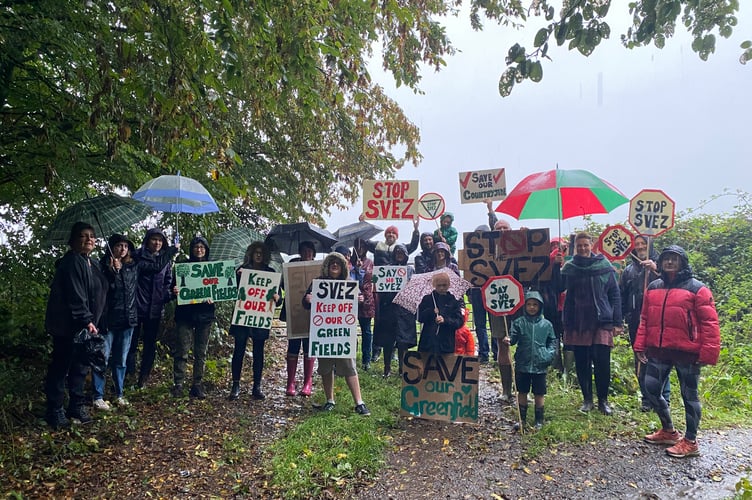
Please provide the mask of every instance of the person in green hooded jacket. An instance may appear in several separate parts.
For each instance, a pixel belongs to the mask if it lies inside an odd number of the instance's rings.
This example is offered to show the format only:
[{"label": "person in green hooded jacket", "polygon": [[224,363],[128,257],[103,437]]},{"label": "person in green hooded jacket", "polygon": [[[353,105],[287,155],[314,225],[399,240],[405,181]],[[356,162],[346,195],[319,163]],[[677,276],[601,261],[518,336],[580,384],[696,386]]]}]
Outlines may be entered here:
[{"label": "person in green hooded jacket", "polygon": [[546,377],[547,371],[553,360],[556,349],[557,338],[552,323],[543,317],[543,303],[542,295],[537,291],[527,291],[525,295],[524,314],[512,322],[510,335],[502,340],[509,345],[518,345],[514,354],[515,366],[515,377],[517,392],[517,399],[521,421],[514,428],[518,428],[525,425],[528,406],[528,397],[531,387],[534,395],[535,409],[535,428],[540,430],[544,421],[544,400],[546,392]]},{"label": "person in green hooded jacket", "polygon": [[458,231],[453,225],[454,217],[452,213],[448,212],[444,212],[440,219],[440,227],[434,231],[434,242],[443,242],[449,245],[451,253],[450,258],[454,256],[456,249],[456,241],[458,237]]}]

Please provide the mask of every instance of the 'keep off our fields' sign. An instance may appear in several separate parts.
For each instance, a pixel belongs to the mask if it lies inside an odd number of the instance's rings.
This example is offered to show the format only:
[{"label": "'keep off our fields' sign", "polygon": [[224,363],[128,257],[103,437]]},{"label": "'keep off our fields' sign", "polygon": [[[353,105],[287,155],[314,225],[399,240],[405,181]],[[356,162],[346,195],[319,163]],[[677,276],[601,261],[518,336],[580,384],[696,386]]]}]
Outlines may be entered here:
[{"label": "'keep off our fields' sign", "polygon": [[247,269],[241,269],[238,290],[238,296],[233,313],[231,324],[236,325],[265,329],[271,328],[276,306],[273,296],[279,293],[281,274]]}]

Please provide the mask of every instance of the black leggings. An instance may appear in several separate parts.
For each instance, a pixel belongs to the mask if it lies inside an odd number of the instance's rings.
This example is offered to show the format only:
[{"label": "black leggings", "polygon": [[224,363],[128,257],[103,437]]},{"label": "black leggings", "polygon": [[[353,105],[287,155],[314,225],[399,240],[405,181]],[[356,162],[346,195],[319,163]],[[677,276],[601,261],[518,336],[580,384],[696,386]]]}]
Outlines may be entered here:
[{"label": "black leggings", "polygon": [[[234,332],[235,341],[234,346],[231,368],[233,381],[240,381],[244,357],[248,340],[250,336],[250,332]],[[258,339],[252,338],[253,358],[253,381],[255,385],[261,382],[264,362],[264,352],[266,339]]]},{"label": "black leggings", "polygon": [[574,353],[577,375],[584,401],[593,401],[593,392],[592,387],[593,375],[595,376],[596,394],[599,400],[603,400],[607,399],[610,385],[610,373],[611,369],[610,362],[611,346],[597,344],[590,346],[571,346]]}]

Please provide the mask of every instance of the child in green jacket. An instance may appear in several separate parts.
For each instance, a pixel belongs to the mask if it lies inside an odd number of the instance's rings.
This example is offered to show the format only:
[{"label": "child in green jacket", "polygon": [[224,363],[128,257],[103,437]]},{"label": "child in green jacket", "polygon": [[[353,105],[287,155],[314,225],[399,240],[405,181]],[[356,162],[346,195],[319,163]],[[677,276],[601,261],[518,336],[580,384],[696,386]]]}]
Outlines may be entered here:
[{"label": "child in green jacket", "polygon": [[552,323],[543,317],[543,302],[541,294],[536,291],[527,291],[525,295],[524,314],[512,322],[510,335],[503,340],[511,345],[517,345],[514,357],[516,386],[518,391],[517,400],[520,412],[521,421],[513,427],[517,430],[526,423],[528,393],[532,387],[535,404],[535,428],[539,429],[543,426],[544,414],[544,399],[546,392],[546,375],[555,353],[556,338]]}]

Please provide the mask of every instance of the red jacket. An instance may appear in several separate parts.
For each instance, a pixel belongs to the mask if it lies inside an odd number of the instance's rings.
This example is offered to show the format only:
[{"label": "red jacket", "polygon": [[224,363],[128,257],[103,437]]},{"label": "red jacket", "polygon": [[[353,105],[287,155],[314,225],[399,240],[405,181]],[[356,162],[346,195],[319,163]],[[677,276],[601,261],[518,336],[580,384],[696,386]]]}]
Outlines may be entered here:
[{"label": "red jacket", "polygon": [[469,313],[467,309],[463,307],[462,310],[464,318],[464,323],[455,333],[455,355],[474,356],[475,354],[475,343],[473,337],[472,331],[468,328],[467,323]]},{"label": "red jacket", "polygon": [[667,284],[665,276],[652,282],[645,293],[641,315],[641,319],[633,348],[635,352],[646,352],[647,356],[670,360],[689,359],[701,364],[714,365],[718,360],[720,349],[720,333],[717,313],[711,291],[702,283],[692,277],[691,268],[687,267],[678,273],[673,282]]}]

